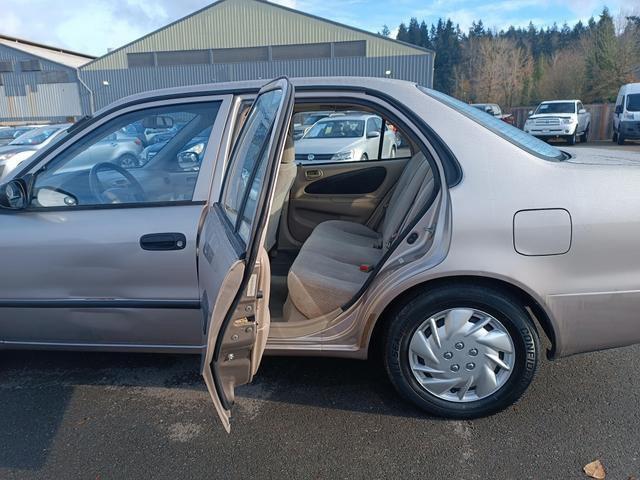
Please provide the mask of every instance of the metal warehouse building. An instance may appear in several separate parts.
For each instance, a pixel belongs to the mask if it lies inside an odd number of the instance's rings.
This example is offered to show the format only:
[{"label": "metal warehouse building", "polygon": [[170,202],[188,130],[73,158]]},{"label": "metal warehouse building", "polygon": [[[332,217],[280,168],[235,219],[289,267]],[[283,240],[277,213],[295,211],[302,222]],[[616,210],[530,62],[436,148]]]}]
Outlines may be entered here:
[{"label": "metal warehouse building", "polygon": [[95,58],[89,56],[12,37],[0,35],[0,124],[11,124],[72,121],[90,113],[90,100],[87,89],[83,87],[78,77],[77,68]]},{"label": "metal warehouse building", "polygon": [[310,76],[359,76],[390,77],[413,81],[426,86],[432,86],[434,58],[434,52],[317,17],[261,0],[221,0],[209,6],[80,67],[80,77],[88,87],[95,109],[100,108],[122,97],[145,90],[184,85],[229,81],[268,78],[286,75],[291,77]]}]

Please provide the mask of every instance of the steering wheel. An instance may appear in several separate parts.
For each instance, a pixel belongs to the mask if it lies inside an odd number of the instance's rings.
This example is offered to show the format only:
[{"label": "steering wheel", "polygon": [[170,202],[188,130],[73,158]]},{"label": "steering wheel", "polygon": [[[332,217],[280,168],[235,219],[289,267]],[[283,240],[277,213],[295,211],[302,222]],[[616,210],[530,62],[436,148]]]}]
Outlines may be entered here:
[{"label": "steering wheel", "polygon": [[[141,185],[138,181],[132,174],[122,167],[113,163],[103,162],[93,166],[89,174],[89,184],[91,192],[96,199],[103,203],[111,204],[118,203],[142,202],[146,200],[146,195]],[[106,187],[98,177],[98,172],[115,171],[125,178],[127,185]]]}]

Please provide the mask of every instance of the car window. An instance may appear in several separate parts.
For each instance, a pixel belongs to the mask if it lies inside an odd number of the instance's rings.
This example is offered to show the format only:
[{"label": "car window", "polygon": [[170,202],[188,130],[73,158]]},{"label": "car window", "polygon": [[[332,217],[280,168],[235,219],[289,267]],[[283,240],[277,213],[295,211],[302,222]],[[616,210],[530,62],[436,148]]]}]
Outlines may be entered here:
[{"label": "car window", "polygon": [[262,94],[257,98],[253,107],[240,132],[231,157],[227,177],[221,198],[223,209],[228,219],[245,243],[248,242],[249,237],[255,217],[259,197],[266,171],[269,141],[283,93],[279,88]]},{"label": "car window", "polygon": [[558,161],[564,160],[565,156],[560,150],[497,118],[485,114],[472,106],[443,93],[423,87],[416,87],[426,94],[460,113],[520,148],[539,157],[547,160]]},{"label": "car window", "polygon": [[376,124],[374,118],[369,118],[367,121],[367,135],[375,134],[375,132],[380,132],[381,130],[381,121],[380,124]]},{"label": "car window", "polygon": [[640,93],[636,94],[631,94],[627,95],[626,106],[627,111],[632,112],[636,112],[640,111]]},{"label": "car window", "polygon": [[68,207],[139,203],[191,201],[208,139],[203,137],[206,131],[210,132],[220,106],[220,102],[199,102],[190,104],[148,108],[125,114],[109,121],[73,144],[46,165],[36,174],[32,206],[38,207]]},{"label": "car window", "polygon": [[358,138],[363,136],[365,124],[363,119],[337,118],[325,119],[314,124],[303,137],[308,139],[325,138]]},{"label": "car window", "polygon": [[0,128],[0,139],[13,139],[18,130],[11,128]]},{"label": "car window", "polygon": [[[294,129],[295,151],[296,162],[304,164],[319,163],[330,163],[350,161],[360,161],[412,157],[413,151],[407,136],[402,134],[396,126],[369,111],[361,111],[351,108],[346,108],[341,111],[328,112],[322,111],[323,118],[317,122],[300,137],[296,138]],[[307,116],[313,116],[311,112],[306,112]]]},{"label": "car window", "polygon": [[14,139],[9,145],[18,145],[22,146],[31,145],[37,145],[41,144],[53,135],[57,133],[62,127],[56,126],[52,126],[50,127],[42,127],[32,130],[28,131]]},{"label": "car window", "polygon": [[571,114],[576,113],[576,104],[573,102],[555,102],[551,103],[541,103],[535,110],[534,114]]}]

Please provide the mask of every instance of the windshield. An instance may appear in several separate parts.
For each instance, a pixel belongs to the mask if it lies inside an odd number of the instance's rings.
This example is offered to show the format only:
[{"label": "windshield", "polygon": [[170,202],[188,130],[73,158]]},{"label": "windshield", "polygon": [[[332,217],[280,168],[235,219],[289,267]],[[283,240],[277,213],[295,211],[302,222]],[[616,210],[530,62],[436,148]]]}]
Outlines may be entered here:
[{"label": "windshield", "polygon": [[543,159],[557,161],[563,160],[565,156],[560,150],[491,115],[487,115],[476,108],[468,104],[440,92],[422,87],[417,87],[422,91],[430,96],[462,114],[501,137],[520,148]]},{"label": "windshield", "polygon": [[636,94],[631,94],[627,95],[627,103],[626,110],[632,112],[636,112],[640,111],[640,93]]},{"label": "windshield", "polygon": [[336,120],[324,120],[317,123],[303,136],[303,139],[316,138],[355,138],[362,137],[364,133],[364,120],[346,119],[338,119]]},{"label": "windshield", "polygon": [[4,128],[0,129],[0,139],[5,139],[12,138],[16,135],[16,130],[12,128]]},{"label": "windshield", "polygon": [[54,134],[60,130],[60,127],[55,127],[44,127],[32,130],[23,134],[11,142],[10,141],[10,145],[37,145],[42,143]]},{"label": "windshield", "polygon": [[326,115],[311,115],[307,117],[306,117],[302,123],[302,125],[309,126],[313,125],[315,123],[319,120],[326,117]]},{"label": "windshield", "polygon": [[571,114],[576,113],[575,106],[575,102],[559,102],[555,103],[541,103],[537,108],[534,114],[555,114],[560,113]]}]

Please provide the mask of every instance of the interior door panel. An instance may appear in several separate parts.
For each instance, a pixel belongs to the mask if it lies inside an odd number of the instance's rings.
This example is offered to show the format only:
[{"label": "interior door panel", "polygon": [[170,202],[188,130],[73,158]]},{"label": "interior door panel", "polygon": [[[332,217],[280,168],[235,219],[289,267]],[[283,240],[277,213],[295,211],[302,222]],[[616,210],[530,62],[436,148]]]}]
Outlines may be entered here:
[{"label": "interior door panel", "polygon": [[297,175],[290,193],[287,215],[287,229],[293,240],[302,243],[308,238],[315,227],[321,222],[334,219],[346,220],[365,224],[399,178],[408,159],[388,159],[390,160],[347,162],[320,165],[314,164],[299,165]]}]

